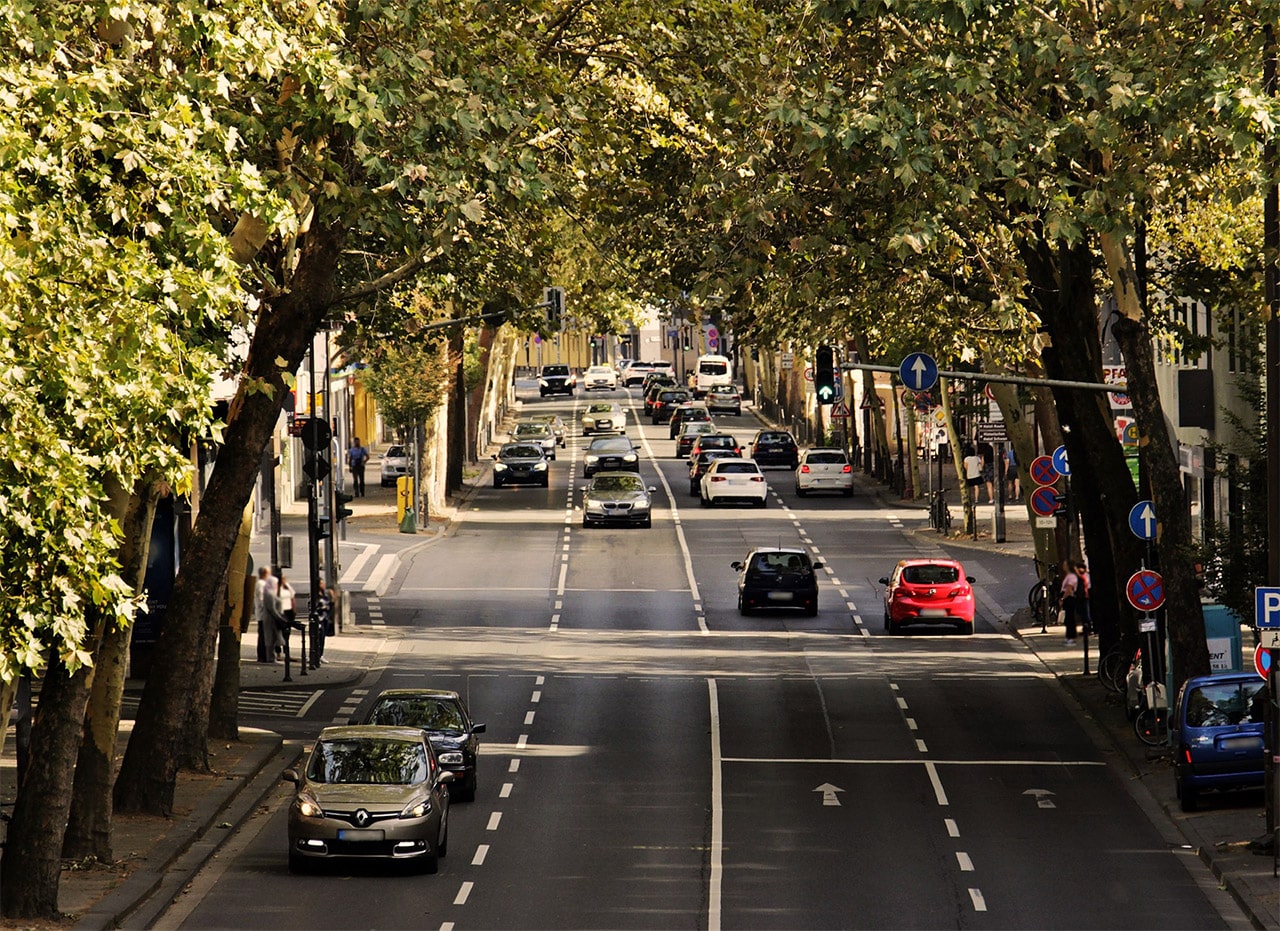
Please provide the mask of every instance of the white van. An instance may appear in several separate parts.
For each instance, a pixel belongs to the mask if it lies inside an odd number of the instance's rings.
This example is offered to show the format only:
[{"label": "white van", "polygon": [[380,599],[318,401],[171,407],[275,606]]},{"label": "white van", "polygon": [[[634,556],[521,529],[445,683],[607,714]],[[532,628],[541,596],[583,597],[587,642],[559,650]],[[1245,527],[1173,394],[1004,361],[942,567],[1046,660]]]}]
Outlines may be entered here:
[{"label": "white van", "polygon": [[732,385],[732,368],[730,360],[725,356],[713,354],[706,354],[698,357],[694,373],[693,389],[695,397],[702,397],[713,387],[723,385]]}]

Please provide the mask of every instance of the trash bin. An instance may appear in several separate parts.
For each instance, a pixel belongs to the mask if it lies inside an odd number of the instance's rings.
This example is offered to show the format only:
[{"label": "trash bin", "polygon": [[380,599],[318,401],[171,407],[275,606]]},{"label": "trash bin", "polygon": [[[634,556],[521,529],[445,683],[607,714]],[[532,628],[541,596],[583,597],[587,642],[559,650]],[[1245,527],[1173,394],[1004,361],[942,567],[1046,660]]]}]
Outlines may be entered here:
[{"label": "trash bin", "polygon": [[293,539],[291,535],[282,535],[278,537],[277,553],[280,568],[292,568],[293,564]]},{"label": "trash bin", "polygon": [[1243,671],[1241,626],[1239,617],[1226,606],[1214,603],[1207,603],[1202,605],[1211,668],[1212,672]]}]

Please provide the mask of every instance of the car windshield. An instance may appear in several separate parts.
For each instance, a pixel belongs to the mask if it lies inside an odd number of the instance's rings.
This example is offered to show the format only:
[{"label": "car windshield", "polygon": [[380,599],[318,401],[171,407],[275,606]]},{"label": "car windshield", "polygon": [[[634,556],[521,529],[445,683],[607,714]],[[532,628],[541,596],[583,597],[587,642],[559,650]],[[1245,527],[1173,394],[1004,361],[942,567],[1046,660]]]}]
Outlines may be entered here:
[{"label": "car windshield", "polygon": [[833,452],[824,452],[822,453],[810,453],[806,458],[807,462],[813,464],[842,464],[846,461],[843,453]]},{"label": "car windshield", "polygon": [[590,493],[605,493],[612,494],[639,491],[643,489],[642,483],[638,476],[624,475],[601,475],[594,478],[590,489]]},{"label": "car windshield", "polygon": [[659,394],[658,399],[664,403],[688,400],[689,394],[684,391],[664,391]]},{"label": "car windshield", "polygon": [[609,452],[631,452],[633,448],[629,439],[620,437],[596,439],[590,445],[589,450],[594,453]]},{"label": "car windshield", "polygon": [[394,445],[388,448],[385,458],[404,458],[406,455],[404,446]]},{"label": "car windshield", "polygon": [[754,463],[744,462],[722,462],[717,465],[716,471],[721,474],[729,473],[740,474],[756,473],[759,471],[757,467]]},{"label": "car windshield", "polygon": [[762,433],[757,437],[757,442],[766,443],[788,443],[793,441],[789,434],[781,433]]},{"label": "car windshield", "polygon": [[956,566],[927,564],[904,567],[902,577],[905,582],[912,584],[948,584],[957,582],[959,578],[959,571]]},{"label": "car windshield", "polygon": [[699,373],[707,375],[722,375],[728,372],[728,368],[726,363],[718,360],[702,360],[699,365]]},{"label": "car windshield", "polygon": [[306,776],[314,782],[336,784],[360,784],[409,785],[423,783],[429,776],[429,765],[423,744],[407,740],[360,737],[356,738],[340,738],[321,741],[312,753]]},{"label": "car windshield", "polygon": [[1208,684],[1194,689],[1188,698],[1186,724],[1190,727],[1211,727],[1263,722],[1264,712],[1264,680],[1258,678],[1257,684],[1238,682]]},{"label": "car windshield", "polygon": [[377,725],[415,727],[430,731],[454,734],[463,733],[464,723],[460,708],[451,699],[426,696],[396,696],[382,699],[376,704],[370,716],[369,723]]},{"label": "car windshield", "polygon": [[530,437],[538,437],[545,436],[549,431],[549,427],[543,423],[523,423],[517,425],[512,435]]},{"label": "car windshield", "polygon": [[570,373],[567,365],[550,365],[544,367],[542,371],[543,375],[556,376],[566,376]]},{"label": "car windshield", "polygon": [[610,403],[596,403],[589,406],[588,412],[595,413],[612,411],[613,407]]},{"label": "car windshield", "polygon": [[705,435],[713,428],[710,422],[705,422],[693,423],[683,427],[682,432],[685,435]]},{"label": "car windshield", "polygon": [[807,560],[803,554],[795,553],[774,553],[757,553],[750,564],[750,568],[755,571],[768,572],[798,572],[807,568]]},{"label": "car windshield", "polygon": [[692,421],[704,421],[709,420],[709,414],[706,408],[689,408],[681,410],[680,414],[681,420]]},{"label": "car windshield", "polygon": [[710,394],[719,394],[730,395],[738,393],[733,386],[720,385],[718,386],[713,386],[709,391]]},{"label": "car windshield", "polygon": [[514,459],[535,458],[540,459],[544,456],[541,447],[528,445],[514,445],[503,447],[500,451],[498,456],[502,459]]}]

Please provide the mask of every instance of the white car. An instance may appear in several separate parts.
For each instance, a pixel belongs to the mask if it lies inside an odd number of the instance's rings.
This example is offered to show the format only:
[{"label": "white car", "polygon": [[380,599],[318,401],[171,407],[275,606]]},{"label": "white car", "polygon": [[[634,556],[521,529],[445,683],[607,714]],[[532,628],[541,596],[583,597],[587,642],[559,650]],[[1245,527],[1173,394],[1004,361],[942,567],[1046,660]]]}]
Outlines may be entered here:
[{"label": "white car", "polygon": [[620,404],[616,402],[597,402],[589,405],[581,418],[581,427],[583,436],[588,436],[594,433],[617,433],[624,432],[626,428],[626,415]]},{"label": "white car", "polygon": [[409,465],[406,447],[402,445],[394,445],[389,447],[382,459],[380,474],[380,483],[382,487],[388,487],[396,485],[398,478],[409,474]]},{"label": "white car", "polygon": [[801,454],[795,473],[795,491],[800,498],[811,492],[832,491],[848,496],[853,495],[853,473],[852,466],[843,450],[838,448],[811,448]]},{"label": "white car", "polygon": [[768,483],[755,460],[739,458],[724,458],[715,460],[701,478],[700,493],[700,503],[704,506],[714,505],[724,501],[744,501],[760,507],[767,506]]},{"label": "white car", "polygon": [[606,366],[590,366],[585,371],[581,380],[584,389],[589,390],[601,389],[606,390],[616,389],[618,385],[618,375],[612,367]]}]

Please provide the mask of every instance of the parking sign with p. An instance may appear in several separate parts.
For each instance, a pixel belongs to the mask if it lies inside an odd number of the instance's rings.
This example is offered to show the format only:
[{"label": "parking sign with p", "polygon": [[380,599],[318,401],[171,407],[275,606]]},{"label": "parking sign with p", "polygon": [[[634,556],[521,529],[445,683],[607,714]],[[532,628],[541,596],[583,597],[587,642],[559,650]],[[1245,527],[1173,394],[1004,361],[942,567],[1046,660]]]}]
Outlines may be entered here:
[{"label": "parking sign with p", "polygon": [[1274,588],[1256,587],[1255,592],[1255,626],[1260,629],[1273,628],[1280,628],[1280,588]]}]

